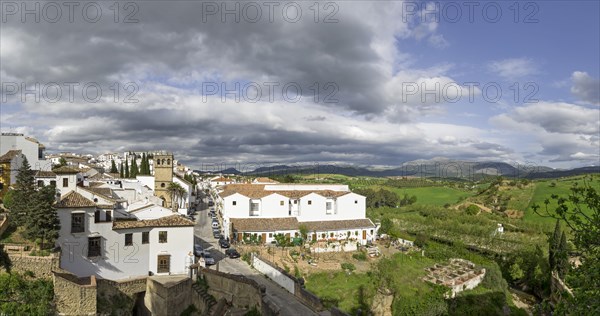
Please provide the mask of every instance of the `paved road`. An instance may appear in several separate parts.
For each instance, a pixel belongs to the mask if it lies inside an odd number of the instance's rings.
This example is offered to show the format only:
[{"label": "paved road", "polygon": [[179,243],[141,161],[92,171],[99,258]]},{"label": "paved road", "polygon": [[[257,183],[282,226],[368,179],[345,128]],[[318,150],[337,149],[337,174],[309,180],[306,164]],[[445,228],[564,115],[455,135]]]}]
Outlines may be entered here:
[{"label": "paved road", "polygon": [[212,237],[211,217],[207,215],[208,211],[206,203],[201,205],[196,216],[197,223],[194,229],[196,241],[201,243],[204,249],[209,251],[214,258],[217,264],[209,267],[211,269],[217,269],[220,271],[234,274],[243,275],[254,280],[258,283],[265,286],[266,290],[266,294],[280,309],[282,315],[319,315],[300,302],[289,292],[272,281],[266,278],[259,272],[250,267],[247,263],[240,259],[231,259],[225,256],[224,251],[218,244],[218,240]]}]

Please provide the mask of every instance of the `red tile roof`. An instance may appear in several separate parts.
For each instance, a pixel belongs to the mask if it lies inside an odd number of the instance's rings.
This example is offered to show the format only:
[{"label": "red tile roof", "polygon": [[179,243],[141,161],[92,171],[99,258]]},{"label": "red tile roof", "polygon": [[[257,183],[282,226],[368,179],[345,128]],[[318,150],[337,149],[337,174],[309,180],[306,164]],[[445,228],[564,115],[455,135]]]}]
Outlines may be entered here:
[{"label": "red tile roof", "polygon": [[95,207],[96,205],[94,202],[86,198],[80,194],[74,191],[71,191],[64,196],[60,201],[56,203],[56,208],[84,208]]},{"label": "red tile roof", "polygon": [[194,222],[178,214],[167,216],[156,219],[144,220],[117,220],[113,221],[113,230],[124,229],[136,228],[147,227],[183,227],[194,226],[195,224]]}]

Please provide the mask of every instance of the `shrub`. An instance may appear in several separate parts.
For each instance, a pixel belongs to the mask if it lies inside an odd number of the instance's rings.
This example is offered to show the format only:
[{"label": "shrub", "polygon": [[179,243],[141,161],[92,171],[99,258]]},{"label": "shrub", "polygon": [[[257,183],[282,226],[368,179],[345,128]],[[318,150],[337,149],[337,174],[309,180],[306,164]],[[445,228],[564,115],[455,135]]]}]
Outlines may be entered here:
[{"label": "shrub", "polygon": [[355,259],[359,261],[366,261],[367,259],[367,254],[361,251],[356,253],[355,253],[351,256]]},{"label": "shrub", "polygon": [[342,263],[341,266],[342,269],[347,270],[351,272],[355,270],[356,268],[353,263],[349,263],[345,262],[347,263]]},{"label": "shrub", "polygon": [[470,204],[465,210],[466,213],[470,215],[477,215],[475,214],[479,213],[480,209],[479,207],[473,204]]}]

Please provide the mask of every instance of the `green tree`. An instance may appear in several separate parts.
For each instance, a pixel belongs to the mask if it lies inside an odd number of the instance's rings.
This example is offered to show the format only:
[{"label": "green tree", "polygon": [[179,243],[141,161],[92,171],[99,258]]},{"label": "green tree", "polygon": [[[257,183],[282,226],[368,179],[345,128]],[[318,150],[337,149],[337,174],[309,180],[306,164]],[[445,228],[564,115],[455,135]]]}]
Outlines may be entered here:
[{"label": "green tree", "polygon": [[130,178],[130,172],[128,160],[126,160],[125,163],[124,177],[126,178]]},{"label": "green tree", "polygon": [[559,246],[557,251],[555,261],[556,259],[556,269],[560,277],[563,278],[565,277],[569,268],[568,254],[567,245],[567,241],[565,232],[563,231],[560,239]]},{"label": "green tree", "polygon": [[62,167],[67,165],[68,164],[65,158],[63,157],[62,156],[59,160],[59,162],[57,167]]},{"label": "green tree", "polygon": [[470,215],[475,215],[479,213],[480,209],[477,205],[471,204],[465,210],[466,213]]},{"label": "green tree", "polygon": [[14,273],[8,274],[3,272],[0,276],[0,314],[7,315],[53,315],[55,312],[52,307],[53,295],[53,288],[52,281],[43,279],[25,279],[22,275]]},{"label": "green tree", "polygon": [[132,177],[130,178],[134,178],[139,174],[139,170],[136,157],[135,154],[132,159],[131,172],[130,176]]},{"label": "green tree", "polygon": [[585,178],[582,184],[574,183],[568,196],[553,195],[549,198],[557,202],[557,207],[553,210],[548,209],[549,200],[545,201],[545,210],[541,211],[539,205],[534,205],[533,210],[541,216],[549,216],[563,221],[570,228],[573,235],[573,241],[576,247],[581,253],[580,259],[581,264],[571,270],[567,276],[568,283],[573,289],[573,297],[568,296],[558,307],[559,313],[578,315],[591,315],[600,313],[600,274],[600,195],[598,191],[598,180],[591,176]]},{"label": "green tree", "polygon": [[557,261],[556,257],[559,250],[560,244],[561,233],[560,220],[557,219],[556,222],[554,231],[552,236],[550,237],[549,242],[549,255],[548,259],[549,261],[550,269],[552,270],[556,269]]},{"label": "green tree", "polygon": [[309,231],[308,227],[304,224],[300,224],[299,226],[299,230],[301,238],[305,241],[307,240]]},{"label": "green tree", "polygon": [[111,160],[111,168],[110,173],[117,173],[119,172],[117,168],[116,164],[114,160]]},{"label": "green tree", "polygon": [[393,221],[388,217],[386,217],[382,219],[380,229],[379,227],[378,233],[381,234],[389,234],[392,229],[394,226]]},{"label": "green tree", "polygon": [[51,186],[43,186],[31,196],[32,204],[27,217],[25,220],[25,226],[24,237],[34,241],[38,239],[41,239],[40,249],[44,249],[44,242],[47,241],[53,242],[58,236],[58,232],[60,228],[60,222],[58,217],[56,208],[54,207],[55,197],[55,187]]},{"label": "green tree", "polygon": [[14,191],[13,195],[12,208],[10,209],[11,219],[15,225],[20,226],[24,224],[24,220],[26,219],[31,208],[31,196],[35,193],[34,177],[34,173],[31,169],[26,157],[24,157],[22,164],[18,171],[16,178],[16,182],[14,186]]}]

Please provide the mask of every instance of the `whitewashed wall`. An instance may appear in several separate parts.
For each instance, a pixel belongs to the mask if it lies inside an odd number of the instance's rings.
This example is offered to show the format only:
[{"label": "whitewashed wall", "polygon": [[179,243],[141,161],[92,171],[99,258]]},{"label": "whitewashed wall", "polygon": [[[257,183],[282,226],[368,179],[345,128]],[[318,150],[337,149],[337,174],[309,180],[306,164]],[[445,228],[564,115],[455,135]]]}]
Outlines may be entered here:
[{"label": "whitewashed wall", "polygon": [[295,291],[295,282],[287,276],[267,263],[261,260],[256,256],[252,255],[252,264],[254,268],[268,277],[276,283],[283,287],[289,292],[294,295]]}]

